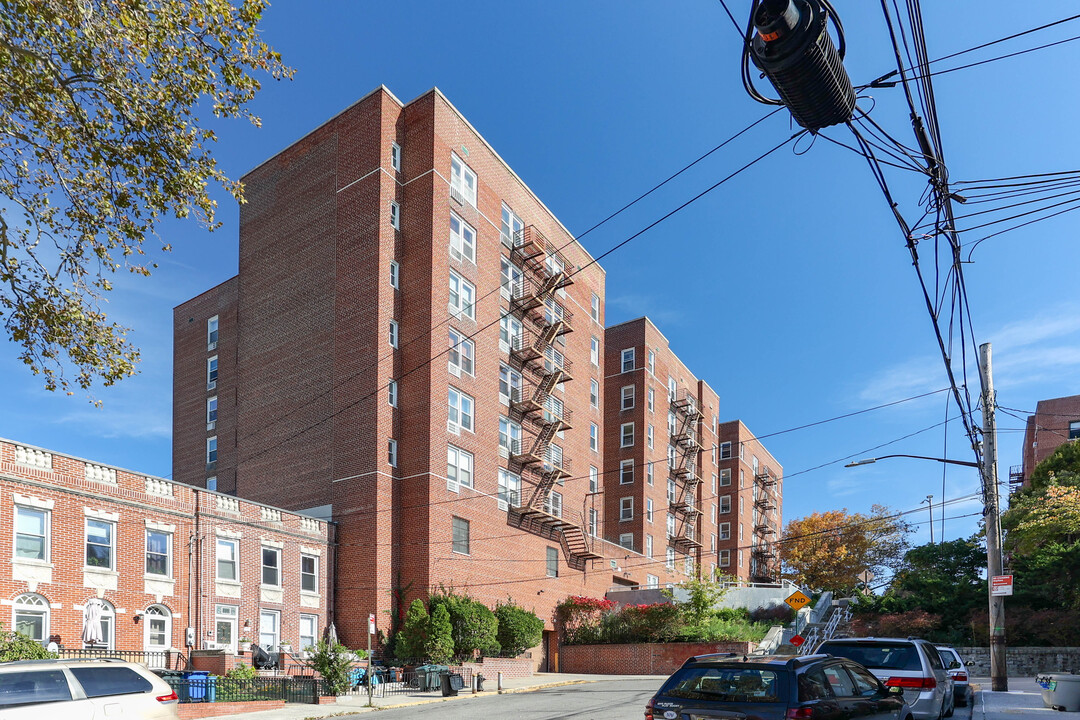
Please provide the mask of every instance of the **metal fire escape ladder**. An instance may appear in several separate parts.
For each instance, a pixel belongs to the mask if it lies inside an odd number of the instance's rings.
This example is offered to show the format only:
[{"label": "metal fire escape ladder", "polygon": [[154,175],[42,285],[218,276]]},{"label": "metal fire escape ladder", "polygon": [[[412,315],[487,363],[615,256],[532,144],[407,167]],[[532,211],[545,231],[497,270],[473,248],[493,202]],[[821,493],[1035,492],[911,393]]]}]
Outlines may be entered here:
[{"label": "metal fire escape ladder", "polygon": [[697,508],[696,498],[697,488],[700,480],[696,471],[697,463],[697,455],[700,450],[696,426],[701,417],[695,397],[686,389],[670,398],[670,404],[677,420],[671,439],[678,456],[676,467],[672,469],[672,475],[682,482],[681,493],[676,502],[671,504],[671,508],[681,519],[680,525],[671,543],[681,552],[691,553],[703,546],[698,538],[697,526],[701,511]]},{"label": "metal fire escape ladder", "polygon": [[776,484],[776,480],[772,475],[768,467],[764,467],[761,471],[755,474],[753,491],[754,509],[754,544],[750,553],[756,565],[753,580],[757,582],[770,582],[775,579],[775,565],[776,555],[772,548],[772,541],[769,536],[776,532],[767,521],[767,512],[774,507],[768,489]]}]

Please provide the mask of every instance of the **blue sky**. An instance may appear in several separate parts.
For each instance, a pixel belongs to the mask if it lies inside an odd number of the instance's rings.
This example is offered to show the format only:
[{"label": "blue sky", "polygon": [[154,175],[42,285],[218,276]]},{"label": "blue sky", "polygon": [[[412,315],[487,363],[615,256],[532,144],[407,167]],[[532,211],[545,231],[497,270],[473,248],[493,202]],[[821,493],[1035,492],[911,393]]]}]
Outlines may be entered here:
[{"label": "blue sky", "polygon": [[[437,85],[572,231],[579,233],[770,110],[748,99],[739,82],[739,39],[718,1],[654,2],[402,2],[278,2],[265,13],[264,35],[297,71],[294,81],[268,82],[254,105],[263,128],[240,122],[217,123],[219,164],[236,178],[382,83],[405,102]],[[930,323],[904,242],[862,157],[820,139],[780,151],[606,258],[608,325],[647,314],[658,324],[684,362],[720,393],[722,419],[740,418],[760,436],[944,388],[947,384]],[[52,395],[16,361],[13,346],[0,348],[1,436],[151,474],[171,474],[171,307],[236,274],[238,208],[221,193],[219,230],[209,234],[190,222],[166,222],[160,236],[175,247],[150,280],[120,274],[107,311],[132,329],[143,356],[140,376],[96,392],[100,410],[81,396]],[[1038,399],[1080,393],[1080,314],[1076,297],[1078,213],[1065,215],[983,242],[965,268],[975,338],[993,344],[999,405],[1030,412]],[[953,181],[1080,169],[1080,150],[1073,138],[1078,101],[1068,71],[1080,62],[1080,42],[937,77],[934,83],[947,163]],[[942,499],[942,465],[893,459],[863,468],[844,469],[840,458],[902,453],[972,459],[958,421],[918,433],[945,420],[945,394],[765,439],[786,470],[784,519],[840,507],[860,512],[879,502],[898,510],[917,509],[927,494]],[[786,111],[770,119],[582,241],[595,257],[792,134]],[[1030,5],[993,0],[985,3],[923,3],[930,57],[936,57],[1075,14],[1074,3],[1056,0]],[[846,66],[856,85],[894,69],[878,3],[835,0],[849,39]],[[879,89],[859,103],[897,139],[913,144],[900,89]],[[1080,34],[1078,21],[961,58],[969,62]],[[1000,414],[1000,473],[1020,462],[1022,421]],[[902,214],[916,216],[922,180],[889,175]],[[944,497],[967,496],[979,487],[973,470],[948,468]],[[967,536],[976,528],[974,516],[947,521],[945,537]],[[950,506],[949,517],[977,512],[972,503]],[[741,23],[748,1],[729,0]],[[849,143],[847,131],[834,129],[825,134]],[[913,540],[924,543],[930,537],[924,523]]]}]

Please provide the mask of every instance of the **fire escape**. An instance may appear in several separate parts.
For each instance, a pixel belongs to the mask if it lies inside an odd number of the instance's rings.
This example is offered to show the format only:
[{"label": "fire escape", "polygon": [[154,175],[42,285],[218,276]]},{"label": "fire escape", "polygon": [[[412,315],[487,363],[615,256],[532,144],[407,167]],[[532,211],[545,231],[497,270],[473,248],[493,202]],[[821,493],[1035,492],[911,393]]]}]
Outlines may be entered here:
[{"label": "fire escape", "polygon": [[584,520],[573,511],[564,509],[553,493],[556,484],[560,485],[571,475],[570,461],[553,441],[558,433],[571,427],[571,412],[554,392],[558,384],[572,380],[572,364],[562,351],[564,335],[572,331],[572,314],[559,300],[559,290],[571,284],[572,280],[566,270],[567,264],[535,227],[529,226],[503,241],[510,246],[512,264],[521,270],[521,277],[512,284],[510,294],[510,313],[521,322],[521,332],[511,338],[510,351],[512,363],[522,374],[522,387],[512,390],[510,407],[513,418],[531,438],[513,441],[509,456],[511,467],[521,475],[530,474],[535,482],[527,503],[509,507],[508,521],[511,525],[560,543],[568,565],[576,569],[585,569],[587,560],[601,558],[591,547],[591,539],[584,530]]},{"label": "fire escape", "polygon": [[701,512],[696,502],[697,490],[700,478],[697,472],[699,446],[697,426],[702,416],[695,399],[687,389],[680,395],[676,393],[670,397],[670,407],[676,421],[671,428],[670,446],[674,449],[674,455],[669,449],[669,465],[671,474],[681,486],[677,490],[676,498],[670,502],[670,508],[678,520],[676,532],[670,543],[680,552],[691,554],[702,547],[698,537],[698,522]]},{"label": "fire escape", "polygon": [[773,583],[777,577],[775,569],[777,557],[773,549],[773,536],[776,531],[768,521],[768,512],[775,507],[771,497],[771,489],[777,483],[767,466],[754,475],[753,497],[754,501],[753,518],[754,520],[751,575],[752,582]]}]

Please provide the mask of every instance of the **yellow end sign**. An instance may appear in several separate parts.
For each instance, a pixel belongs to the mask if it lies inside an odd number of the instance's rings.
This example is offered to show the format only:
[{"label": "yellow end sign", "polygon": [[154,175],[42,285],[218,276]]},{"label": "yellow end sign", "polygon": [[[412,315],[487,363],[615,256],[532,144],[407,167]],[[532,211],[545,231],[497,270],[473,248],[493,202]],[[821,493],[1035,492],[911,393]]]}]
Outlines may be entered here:
[{"label": "yellow end sign", "polygon": [[805,594],[800,591],[797,591],[784,600],[787,604],[796,610],[798,610],[805,606],[810,602],[810,598]]}]

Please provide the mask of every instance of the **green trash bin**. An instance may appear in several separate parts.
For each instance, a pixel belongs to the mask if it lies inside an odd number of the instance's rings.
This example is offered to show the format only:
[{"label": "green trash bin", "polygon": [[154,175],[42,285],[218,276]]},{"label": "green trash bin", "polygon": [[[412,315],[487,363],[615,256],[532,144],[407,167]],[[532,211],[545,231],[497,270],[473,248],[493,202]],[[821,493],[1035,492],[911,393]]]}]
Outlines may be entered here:
[{"label": "green trash bin", "polygon": [[175,670],[163,669],[158,669],[153,672],[164,680],[177,694],[179,703],[190,703],[189,683],[185,680],[183,672]]},{"label": "green trash bin", "polygon": [[441,687],[441,674],[448,671],[448,666],[442,665],[431,664],[418,666],[415,671],[419,690],[425,692],[439,690]]}]

